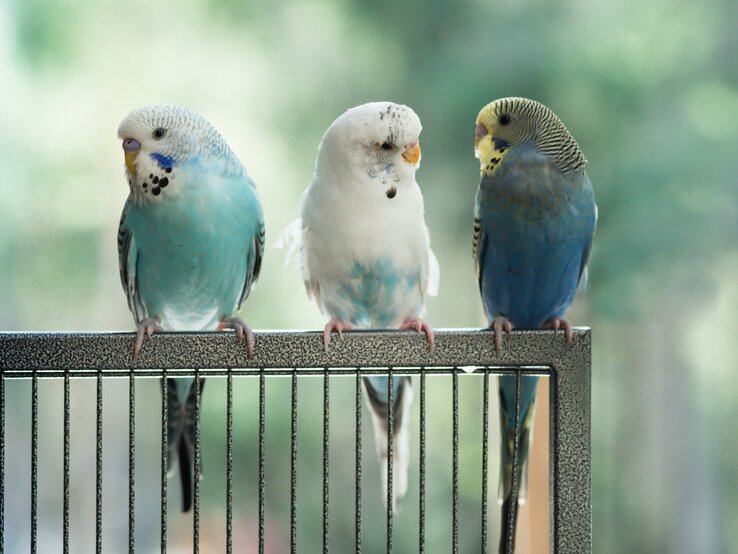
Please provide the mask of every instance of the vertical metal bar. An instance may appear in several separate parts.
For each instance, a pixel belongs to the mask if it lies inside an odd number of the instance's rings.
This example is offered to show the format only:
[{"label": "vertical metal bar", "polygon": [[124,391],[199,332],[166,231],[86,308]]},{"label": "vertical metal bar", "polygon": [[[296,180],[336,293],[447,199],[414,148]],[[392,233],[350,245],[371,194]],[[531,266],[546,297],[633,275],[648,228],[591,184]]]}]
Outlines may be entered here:
[{"label": "vertical metal bar", "polygon": [[323,553],[328,554],[329,536],[329,406],[329,389],[330,385],[329,376],[329,369],[324,367],[323,416]]},{"label": "vertical metal bar", "polygon": [[506,550],[507,554],[514,554],[515,536],[516,525],[518,506],[518,483],[519,461],[520,435],[520,405],[521,383],[521,374],[520,369],[516,369],[516,384],[515,403],[514,440],[512,462],[512,479],[510,497],[510,508],[509,512]]},{"label": "vertical metal bar", "polygon": [[199,554],[200,536],[200,475],[201,471],[200,430],[200,415],[201,403],[200,405],[201,384],[198,370],[196,368],[194,382],[194,446],[193,491],[193,554]]},{"label": "vertical metal bar", "polygon": [[32,412],[31,416],[32,420],[31,455],[32,459],[31,478],[31,553],[36,554],[37,550],[37,495],[38,473],[38,376],[34,370],[32,379],[31,408]]},{"label": "vertical metal bar", "polygon": [[0,373],[0,554],[4,554],[4,548],[5,530],[4,526],[5,484],[5,375]]},{"label": "vertical metal bar", "polygon": [[63,440],[64,444],[63,449],[63,554],[69,554],[70,487],[70,385],[69,370],[67,369],[64,375]]},{"label": "vertical metal bar", "polygon": [[483,377],[484,381],[483,390],[483,409],[482,432],[482,479],[481,520],[481,553],[486,554],[488,546],[488,453],[489,431],[489,369],[485,367]]},{"label": "vertical metal bar", "polygon": [[394,500],[393,489],[393,458],[394,436],[393,405],[394,401],[393,396],[393,387],[394,383],[393,368],[389,366],[388,371],[388,402],[387,425],[387,489],[386,493],[387,503],[387,543],[386,550],[388,554],[392,554],[393,544],[393,504]]},{"label": "vertical metal bar", "polygon": [[229,368],[227,379],[227,445],[226,460],[227,464],[226,471],[226,548],[227,554],[232,554],[233,546],[233,535],[232,531],[233,525],[233,379],[232,370]]},{"label": "vertical metal bar", "polygon": [[129,522],[129,552],[135,552],[135,385],[134,370],[131,369],[129,377],[129,512],[128,516]]},{"label": "vertical metal bar", "polygon": [[168,475],[168,400],[169,390],[167,376],[167,370],[163,369],[161,384],[162,397],[161,416],[161,456],[160,495],[160,550],[162,554],[165,554],[167,549],[167,522],[168,500],[168,485],[167,481]]},{"label": "vertical metal bar", "polygon": [[264,554],[265,546],[265,378],[264,369],[260,369],[259,384],[259,500],[259,554]]},{"label": "vertical metal bar", "polygon": [[453,419],[452,442],[452,553],[457,554],[458,552],[458,469],[459,421],[458,390],[458,368],[454,367],[452,375],[453,385]]},{"label": "vertical metal bar", "polygon": [[426,489],[425,485],[426,445],[426,403],[425,399],[426,389],[426,370],[422,367],[420,375],[420,390],[419,419],[420,435],[419,439],[420,443],[419,450],[419,554],[425,554],[425,499]]},{"label": "vertical metal bar", "polygon": [[550,480],[552,485],[551,550],[555,552],[592,552],[591,449],[591,330],[578,331],[572,348],[567,349],[563,355],[554,359],[551,365],[553,371],[549,380],[550,398],[549,416],[551,421],[549,439],[551,463]]},{"label": "vertical metal bar", "polygon": [[362,382],[361,369],[357,368],[356,372],[355,391],[355,546],[357,554],[361,554],[362,542],[362,509],[361,505],[362,495],[362,394]]},{"label": "vertical metal bar", "polygon": [[297,368],[293,368],[291,387],[291,476],[290,499],[290,546],[292,554],[296,554],[297,550],[297,398],[298,390]]},{"label": "vertical metal bar", "polygon": [[98,370],[97,374],[96,401],[96,554],[102,554],[102,521],[103,493],[102,478],[103,470],[102,466],[103,462],[103,390],[102,371]]}]

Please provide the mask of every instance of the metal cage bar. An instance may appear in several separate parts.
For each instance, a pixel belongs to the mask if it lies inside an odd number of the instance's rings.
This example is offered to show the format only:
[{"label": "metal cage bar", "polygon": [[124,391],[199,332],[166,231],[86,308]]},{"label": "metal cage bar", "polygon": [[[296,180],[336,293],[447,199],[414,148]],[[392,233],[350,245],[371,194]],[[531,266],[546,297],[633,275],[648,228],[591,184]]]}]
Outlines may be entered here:
[{"label": "metal cage bar", "polygon": [[161,381],[162,400],[161,413],[161,463],[160,486],[160,550],[161,554],[166,554],[167,550],[167,519],[168,505],[167,490],[168,462],[168,388],[166,370],[164,370]]},{"label": "metal cage bar", "polygon": [[103,519],[102,515],[103,501],[103,430],[103,388],[102,371],[96,372],[96,554],[102,554],[102,549]]},{"label": "metal cage bar", "polygon": [[323,471],[323,498],[322,502],[323,516],[323,553],[328,554],[329,550],[329,456],[330,408],[330,389],[329,368],[323,369]]},{"label": "metal cage bar", "polygon": [[31,406],[31,466],[31,553],[36,554],[37,550],[38,524],[38,442],[38,377],[36,372],[33,372],[32,379]]},{"label": "metal cage bar", "polygon": [[482,466],[481,497],[481,553],[486,554],[488,546],[488,486],[489,438],[489,370],[485,368],[484,373],[482,418]]},{"label": "metal cage bar", "polygon": [[291,430],[290,447],[291,452],[290,469],[291,474],[290,495],[290,546],[291,554],[297,554],[297,451],[298,391],[298,371],[294,367],[291,380],[291,405],[290,426]]},{"label": "metal cage bar", "polygon": [[393,387],[394,381],[393,368],[391,365],[388,369],[388,378],[387,389],[388,393],[387,404],[387,467],[386,512],[387,516],[386,531],[386,548],[387,554],[392,554],[393,548],[393,504],[394,500],[393,487],[393,469],[394,447],[393,435],[394,431],[393,396]]},{"label": "metal cage bar", "polygon": [[[199,539],[199,504],[198,481],[200,438],[200,377],[228,376],[228,421],[232,425],[232,376],[260,376],[260,419],[264,410],[264,378],[274,375],[293,377],[293,420],[296,420],[296,384],[298,375],[323,375],[324,429],[324,486],[323,541],[327,552],[329,533],[328,471],[330,375],[352,375],[357,377],[356,402],[357,459],[356,534],[357,552],[361,547],[361,399],[360,378],[367,375],[420,375],[419,530],[419,551],[425,552],[426,472],[425,401],[426,375],[453,375],[454,384],[454,445],[458,440],[458,370],[469,367],[484,375],[482,436],[484,440],[482,466],[482,549],[487,545],[487,510],[489,374],[513,374],[519,384],[522,375],[546,375],[550,377],[550,485],[551,511],[550,542],[552,551],[583,552],[591,551],[590,394],[591,339],[589,329],[575,329],[573,347],[567,348],[561,335],[550,331],[518,331],[503,337],[503,347],[496,353],[490,332],[462,330],[437,331],[434,352],[412,332],[352,332],[333,342],[328,353],[323,350],[321,332],[256,332],[255,355],[251,361],[232,333],[163,333],[152,336],[136,360],[130,356],[132,333],[0,333],[0,405],[0,515],[5,515],[6,405],[5,379],[31,379],[31,527],[32,551],[37,548],[38,426],[38,379],[96,377],[96,552],[102,552],[103,453],[103,380],[110,376],[129,378],[129,545],[135,547],[135,382],[138,377],[195,377],[195,459],[193,539],[197,550]],[[166,546],[166,498],[162,499],[162,551]],[[292,545],[296,549],[296,500],[292,499]],[[166,431],[162,435],[162,477],[164,481],[166,465]],[[388,510],[388,548],[392,547],[392,514]],[[260,546],[263,550],[263,505],[260,505]],[[388,462],[388,502],[391,506],[391,466]],[[260,504],[263,504],[263,466],[260,470]],[[296,422],[293,426],[293,455],[296,459]],[[1,538],[6,539],[4,524],[0,523]],[[457,531],[454,527],[452,541],[456,549]],[[162,483],[162,495],[166,497],[166,484]],[[162,422],[167,413],[163,402]],[[263,443],[259,461],[263,465]],[[230,462],[233,444],[228,445]],[[293,483],[297,480],[293,462]],[[65,435],[65,455],[69,445]],[[68,415],[65,408],[65,434]],[[232,427],[227,439],[232,442]],[[260,437],[263,442],[263,420]]]},{"label": "metal cage bar", "polygon": [[135,382],[134,371],[131,369],[129,379],[129,477],[129,488],[128,492],[129,498],[128,530],[129,534],[129,552],[135,552],[135,408],[136,404],[135,399]]},{"label": "metal cage bar", "polygon": [[226,550],[227,554],[232,554],[233,548],[233,374],[229,372],[227,378],[226,422]]},{"label": "metal cage bar", "polygon": [[259,457],[258,461],[259,477],[258,508],[258,517],[259,523],[258,542],[259,554],[264,554],[265,546],[265,445],[265,406],[266,402],[265,385],[266,381],[264,372],[259,372]]},{"label": "metal cage bar", "polygon": [[4,523],[5,515],[5,379],[0,379],[0,554],[4,554],[5,534],[5,527]]},{"label": "metal cage bar", "polygon": [[199,554],[200,540],[200,491],[201,457],[200,416],[201,410],[200,397],[202,384],[200,378],[199,371],[196,367],[194,374],[194,379],[193,383],[194,391],[194,456],[192,485],[193,487],[193,554]]},{"label": "metal cage bar", "polygon": [[419,413],[419,482],[419,531],[418,535],[419,545],[419,554],[425,554],[425,515],[426,503],[425,499],[426,483],[425,475],[426,463],[426,373],[424,369],[420,374],[420,390]]},{"label": "metal cage bar", "polygon": [[459,479],[458,467],[459,463],[458,456],[459,430],[459,412],[458,389],[458,369],[454,367],[452,375],[452,477],[452,550],[453,554],[458,554],[459,533],[458,528],[458,501]]},{"label": "metal cage bar", "polygon": [[64,378],[63,437],[63,554],[69,554],[69,549],[70,485],[70,385],[69,373],[67,372]]},{"label": "metal cage bar", "polygon": [[355,544],[356,554],[360,554],[362,549],[362,509],[361,505],[362,499],[362,399],[362,384],[361,369],[357,368],[355,388],[355,405],[356,409],[355,416]]}]

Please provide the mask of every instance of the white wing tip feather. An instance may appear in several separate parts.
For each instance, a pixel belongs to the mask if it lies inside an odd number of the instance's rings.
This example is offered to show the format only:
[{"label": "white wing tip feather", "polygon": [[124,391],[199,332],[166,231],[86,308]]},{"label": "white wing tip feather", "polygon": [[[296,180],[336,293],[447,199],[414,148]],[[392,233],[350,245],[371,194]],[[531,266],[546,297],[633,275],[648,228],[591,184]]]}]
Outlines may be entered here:
[{"label": "white wing tip feather", "polygon": [[297,218],[282,229],[279,233],[273,245],[273,248],[280,249],[287,249],[284,259],[284,266],[288,266],[293,260],[299,259],[299,255],[302,243],[302,220]]}]

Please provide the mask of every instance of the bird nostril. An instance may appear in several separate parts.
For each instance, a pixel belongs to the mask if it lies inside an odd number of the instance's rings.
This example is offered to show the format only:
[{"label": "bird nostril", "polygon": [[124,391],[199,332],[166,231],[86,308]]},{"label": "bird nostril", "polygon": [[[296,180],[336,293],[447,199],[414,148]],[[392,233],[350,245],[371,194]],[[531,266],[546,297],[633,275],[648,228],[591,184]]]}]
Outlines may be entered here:
[{"label": "bird nostril", "polygon": [[134,152],[139,151],[141,147],[140,143],[137,140],[130,138],[124,140],[122,146],[125,152]]}]

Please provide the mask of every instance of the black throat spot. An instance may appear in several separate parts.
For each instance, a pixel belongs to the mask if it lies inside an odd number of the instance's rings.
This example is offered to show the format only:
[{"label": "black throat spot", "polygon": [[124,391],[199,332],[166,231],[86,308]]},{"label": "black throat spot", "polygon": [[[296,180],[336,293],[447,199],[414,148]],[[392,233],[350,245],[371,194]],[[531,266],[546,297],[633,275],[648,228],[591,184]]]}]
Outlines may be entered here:
[{"label": "black throat spot", "polygon": [[386,196],[390,199],[392,199],[396,196],[397,190],[397,188],[395,186],[391,186],[386,192]]}]

